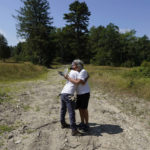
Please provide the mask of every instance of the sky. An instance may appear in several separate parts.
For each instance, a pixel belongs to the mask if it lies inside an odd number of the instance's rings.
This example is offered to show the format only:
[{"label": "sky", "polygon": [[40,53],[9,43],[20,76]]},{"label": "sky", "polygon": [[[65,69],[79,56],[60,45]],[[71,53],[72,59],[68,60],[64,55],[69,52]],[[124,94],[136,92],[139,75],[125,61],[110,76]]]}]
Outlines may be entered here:
[{"label": "sky", "polygon": [[[133,29],[136,31],[136,36],[141,37],[145,35],[146,35],[150,38],[150,0],[79,0],[79,2],[84,2],[86,3],[91,14],[88,27],[89,29],[93,26],[97,27],[101,25],[106,27],[109,23],[112,23],[118,26],[121,32],[129,31]],[[0,33],[4,35],[7,40],[9,46],[15,46],[22,39],[17,36],[17,32],[16,27],[17,21],[12,16],[18,15],[16,10],[19,10],[23,5],[23,3],[19,0],[0,0]],[[48,0],[48,1],[50,5],[50,17],[53,17],[53,23],[52,25],[56,27],[63,27],[67,24],[65,20],[63,20],[64,13],[69,13],[69,5],[75,1],[73,0]]]}]

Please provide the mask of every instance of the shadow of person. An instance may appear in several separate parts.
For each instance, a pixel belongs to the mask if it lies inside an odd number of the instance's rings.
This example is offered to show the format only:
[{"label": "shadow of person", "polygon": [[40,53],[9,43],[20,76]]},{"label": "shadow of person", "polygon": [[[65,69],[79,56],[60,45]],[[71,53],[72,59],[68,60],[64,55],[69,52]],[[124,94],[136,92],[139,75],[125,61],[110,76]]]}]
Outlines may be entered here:
[{"label": "shadow of person", "polygon": [[90,129],[87,133],[84,134],[86,135],[101,136],[102,136],[102,133],[114,134],[118,134],[124,131],[123,130],[119,125],[105,124],[103,124],[89,123]]}]

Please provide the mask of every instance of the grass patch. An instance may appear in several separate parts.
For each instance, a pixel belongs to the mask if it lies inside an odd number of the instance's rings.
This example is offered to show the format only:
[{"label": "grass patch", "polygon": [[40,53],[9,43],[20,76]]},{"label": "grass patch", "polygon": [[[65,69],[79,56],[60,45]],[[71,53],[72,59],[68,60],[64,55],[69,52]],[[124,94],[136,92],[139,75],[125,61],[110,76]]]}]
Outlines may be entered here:
[{"label": "grass patch", "polygon": [[9,97],[5,92],[0,91],[0,104],[1,104],[5,102],[9,102],[11,98],[10,99],[10,95]]},{"label": "grass patch", "polygon": [[32,108],[28,105],[24,105],[21,107],[25,110],[23,111],[28,111]]},{"label": "grass patch", "polygon": [[44,66],[34,65],[30,63],[0,63],[0,82],[4,82],[6,83],[14,81],[20,81],[36,79],[41,77],[42,75],[42,77],[48,72],[47,68],[43,67]]},{"label": "grass patch", "polygon": [[133,73],[136,68],[130,68],[118,67],[100,66],[96,66],[88,65],[84,68],[89,72],[90,75],[89,82],[91,88],[98,88],[96,89],[102,88],[105,90],[115,90],[116,92],[123,93],[121,92],[137,96],[148,100],[150,100],[150,91],[149,93],[150,87],[150,78],[147,76],[142,76],[140,72],[140,75]]},{"label": "grass patch", "polygon": [[4,133],[5,132],[10,132],[15,128],[12,126],[4,125],[0,125],[0,135]]}]

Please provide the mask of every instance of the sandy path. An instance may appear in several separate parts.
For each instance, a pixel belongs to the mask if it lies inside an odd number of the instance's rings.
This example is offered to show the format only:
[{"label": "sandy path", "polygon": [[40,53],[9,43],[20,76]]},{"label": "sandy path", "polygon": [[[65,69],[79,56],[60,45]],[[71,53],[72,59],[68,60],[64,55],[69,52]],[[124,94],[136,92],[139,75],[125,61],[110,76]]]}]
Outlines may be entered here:
[{"label": "sandy path", "polygon": [[[101,90],[97,91],[91,91],[91,96],[89,105],[90,123],[90,132],[84,136],[80,137],[72,137],[70,129],[61,129],[59,121],[60,103],[59,97],[57,97],[63,87],[64,81],[58,74],[57,76],[57,70],[50,70],[48,75],[47,80],[43,81],[31,82],[24,83],[25,89],[21,92],[15,94],[14,97],[17,101],[17,105],[11,107],[7,111],[7,108],[3,109],[4,115],[1,114],[0,117],[6,117],[5,122],[17,124],[18,125],[14,130],[9,133],[5,133],[1,139],[3,140],[3,144],[1,147],[2,150],[73,150],[71,149],[80,150],[145,150],[150,150],[150,130],[136,117],[132,115],[128,115],[113,103],[113,98],[108,94],[104,94]],[[80,121],[78,111],[76,111],[77,124]],[[68,113],[66,117],[67,122],[69,122]]]}]

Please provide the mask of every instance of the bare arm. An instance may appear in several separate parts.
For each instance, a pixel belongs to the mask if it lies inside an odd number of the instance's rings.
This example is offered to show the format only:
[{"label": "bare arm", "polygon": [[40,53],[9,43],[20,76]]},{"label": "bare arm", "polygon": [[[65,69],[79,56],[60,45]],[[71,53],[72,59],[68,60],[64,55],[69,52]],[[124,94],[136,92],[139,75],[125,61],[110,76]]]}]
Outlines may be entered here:
[{"label": "bare arm", "polygon": [[85,84],[87,81],[89,77],[89,74],[86,79],[85,77],[85,80],[77,79],[73,79],[68,76],[68,75],[64,77],[66,78],[66,79],[75,84]]}]

